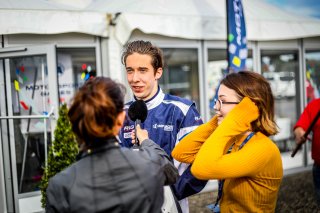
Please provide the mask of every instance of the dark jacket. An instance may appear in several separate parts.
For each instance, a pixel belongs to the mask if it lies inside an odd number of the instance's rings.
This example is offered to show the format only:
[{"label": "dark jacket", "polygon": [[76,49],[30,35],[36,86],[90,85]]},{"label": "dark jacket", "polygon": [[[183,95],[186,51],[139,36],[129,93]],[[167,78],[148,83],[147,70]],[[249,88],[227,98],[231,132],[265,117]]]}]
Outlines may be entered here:
[{"label": "dark jacket", "polygon": [[134,212],[141,213],[145,212],[152,213],[161,212],[161,208],[163,201],[163,185],[175,183],[178,173],[175,167],[170,163],[169,156],[156,144],[152,140],[147,140],[143,142],[139,151],[119,147],[115,138],[108,140],[104,145],[93,150],[91,154],[85,154],[80,160],[50,179],[47,191],[47,197],[46,212],[107,212],[114,213],[118,212],[129,213]]}]

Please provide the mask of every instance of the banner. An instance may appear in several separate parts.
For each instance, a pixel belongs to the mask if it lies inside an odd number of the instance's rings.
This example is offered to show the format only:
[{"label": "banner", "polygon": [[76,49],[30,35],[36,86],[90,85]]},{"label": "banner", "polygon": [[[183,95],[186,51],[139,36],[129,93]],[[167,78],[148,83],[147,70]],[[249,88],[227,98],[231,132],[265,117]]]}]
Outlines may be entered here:
[{"label": "banner", "polygon": [[245,69],[245,64],[247,56],[247,42],[246,35],[245,20],[243,10],[243,6],[240,0],[227,0],[227,28],[228,60],[228,72],[237,72],[241,70]]}]

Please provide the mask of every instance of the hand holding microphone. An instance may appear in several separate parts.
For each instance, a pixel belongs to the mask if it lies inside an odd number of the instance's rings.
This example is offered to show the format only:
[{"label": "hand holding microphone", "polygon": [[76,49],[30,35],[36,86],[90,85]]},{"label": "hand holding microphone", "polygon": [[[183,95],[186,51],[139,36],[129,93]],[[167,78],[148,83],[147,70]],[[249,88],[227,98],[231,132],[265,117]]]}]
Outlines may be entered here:
[{"label": "hand holding microphone", "polygon": [[[148,131],[143,129],[142,130],[140,126],[138,123],[135,129],[135,131],[132,135],[132,143],[135,144],[136,144],[136,142],[140,143],[137,145],[141,145],[141,144],[144,140],[149,139],[148,135]],[[137,141],[135,140],[138,139]]]},{"label": "hand holding microphone", "polygon": [[139,125],[143,122],[144,122],[147,117],[148,112],[147,107],[144,101],[142,100],[137,100],[131,104],[128,110],[128,115],[131,120],[135,122],[135,134],[134,132],[135,142],[133,148],[137,148],[139,145],[138,139],[140,139],[141,135],[138,133],[137,135],[137,125]]}]

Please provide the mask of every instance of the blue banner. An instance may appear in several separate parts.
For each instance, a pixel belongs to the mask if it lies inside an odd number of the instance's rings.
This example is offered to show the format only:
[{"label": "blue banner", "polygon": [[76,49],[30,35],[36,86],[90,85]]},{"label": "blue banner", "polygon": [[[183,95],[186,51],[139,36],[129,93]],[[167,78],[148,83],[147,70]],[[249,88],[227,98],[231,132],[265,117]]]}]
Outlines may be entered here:
[{"label": "blue banner", "polygon": [[245,69],[245,64],[247,56],[247,44],[246,33],[245,20],[243,10],[243,6],[240,0],[227,0],[227,32],[228,54],[228,72],[236,72]]}]

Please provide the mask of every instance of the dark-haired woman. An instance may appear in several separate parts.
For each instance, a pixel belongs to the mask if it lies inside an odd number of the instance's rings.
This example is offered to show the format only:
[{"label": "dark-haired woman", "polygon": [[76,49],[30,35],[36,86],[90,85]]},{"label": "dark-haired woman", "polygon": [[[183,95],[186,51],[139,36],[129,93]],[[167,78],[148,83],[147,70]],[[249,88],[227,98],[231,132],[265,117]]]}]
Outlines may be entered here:
[{"label": "dark-haired woman", "polygon": [[116,138],[125,118],[124,105],[123,101],[124,97],[122,86],[108,78],[102,77],[96,77],[86,82],[79,90],[75,96],[68,114],[72,124],[72,128],[78,139],[80,144],[83,149],[83,153],[80,160],[50,179],[47,191],[47,197],[46,212],[108,212],[112,213],[117,212],[147,212],[161,212],[161,208],[163,201],[163,185],[175,183],[178,175],[177,171],[174,166],[170,163],[170,159],[166,153],[156,144],[148,139],[148,133],[138,135],[141,142],[140,151],[135,151],[125,148],[120,148]]}]

